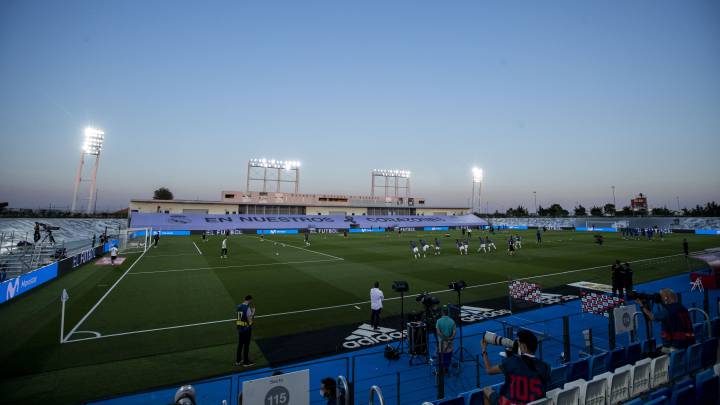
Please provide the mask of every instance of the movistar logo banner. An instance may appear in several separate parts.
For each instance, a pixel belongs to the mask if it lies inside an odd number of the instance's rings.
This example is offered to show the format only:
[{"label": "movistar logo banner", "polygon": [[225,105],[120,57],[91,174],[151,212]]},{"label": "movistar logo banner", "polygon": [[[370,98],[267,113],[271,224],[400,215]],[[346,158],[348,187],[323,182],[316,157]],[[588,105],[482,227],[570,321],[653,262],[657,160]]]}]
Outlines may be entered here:
[{"label": "movistar logo banner", "polygon": [[0,284],[0,303],[10,300],[40,285],[57,277],[58,265],[54,263],[20,276]]}]

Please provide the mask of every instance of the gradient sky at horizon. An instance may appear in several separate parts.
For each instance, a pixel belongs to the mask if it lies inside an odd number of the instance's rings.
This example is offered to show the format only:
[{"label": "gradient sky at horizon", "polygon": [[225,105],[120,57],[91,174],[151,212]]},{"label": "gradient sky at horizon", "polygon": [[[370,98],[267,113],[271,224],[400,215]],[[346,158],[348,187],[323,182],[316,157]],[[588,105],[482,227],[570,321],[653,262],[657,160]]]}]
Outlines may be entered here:
[{"label": "gradient sky at horizon", "polygon": [[487,1],[303,2],[75,1],[4,0],[0,6],[0,199],[15,207],[69,206],[84,126],[92,124],[104,129],[107,137],[98,178],[99,210],[123,208],[130,198],[149,198],[157,186],[168,186],[178,198],[219,199],[221,189],[244,190],[247,159],[257,157],[301,160],[301,192],[370,194],[370,168],[411,169],[413,192],[433,205],[467,205],[471,191],[471,166],[478,165],[486,171],[482,199],[492,211],[518,205],[532,206],[534,189],[542,206],[557,202],[569,209],[579,202],[587,207],[612,201],[611,184],[616,186],[618,206],[627,205],[632,194],[645,192],[651,205],[676,208],[676,195],[684,207],[720,198],[720,1]]}]

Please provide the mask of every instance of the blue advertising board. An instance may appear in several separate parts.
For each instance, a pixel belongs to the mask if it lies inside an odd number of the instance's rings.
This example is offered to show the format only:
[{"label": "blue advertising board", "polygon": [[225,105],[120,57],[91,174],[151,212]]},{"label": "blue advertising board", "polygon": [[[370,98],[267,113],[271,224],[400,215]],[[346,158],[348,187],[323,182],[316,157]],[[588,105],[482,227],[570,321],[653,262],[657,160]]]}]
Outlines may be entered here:
[{"label": "blue advertising board", "polygon": [[720,230],[695,230],[695,234],[702,235],[720,235]]},{"label": "blue advertising board", "polygon": [[449,227],[443,226],[439,226],[441,227],[424,227],[423,230],[426,231],[445,231],[449,230]]},{"label": "blue advertising board", "polygon": [[578,231],[599,232],[617,232],[617,228],[607,227],[576,227],[575,230]]},{"label": "blue advertising board", "polygon": [[0,286],[0,303],[10,300],[18,296],[43,284],[56,278],[58,274],[58,265],[57,262],[4,282]]},{"label": "blue advertising board", "polygon": [[[191,234],[189,230],[160,230],[158,231],[153,231],[153,235],[158,234],[158,232],[160,236],[188,236]],[[141,233],[142,235],[142,230]]]},{"label": "blue advertising board", "polygon": [[351,228],[347,231],[349,231],[349,233],[368,233],[381,232],[385,232],[385,228]]},{"label": "blue advertising board", "polygon": [[268,230],[256,230],[257,234],[273,235],[274,234],[278,235],[291,234],[297,234],[300,232],[296,229],[272,229]]}]

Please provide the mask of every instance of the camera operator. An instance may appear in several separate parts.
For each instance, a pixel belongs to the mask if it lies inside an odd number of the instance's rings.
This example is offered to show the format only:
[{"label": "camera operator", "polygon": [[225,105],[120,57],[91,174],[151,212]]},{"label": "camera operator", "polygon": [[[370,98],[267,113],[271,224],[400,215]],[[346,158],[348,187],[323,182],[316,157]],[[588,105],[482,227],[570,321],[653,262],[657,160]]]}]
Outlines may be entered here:
[{"label": "camera operator", "polygon": [[449,310],[448,306],[443,306],[442,311],[442,317],[436,321],[435,327],[437,335],[439,367],[442,367],[446,373],[448,372],[453,352],[453,344],[456,333],[456,325],[454,320],[449,315]]},{"label": "camera operator", "polygon": [[661,333],[662,345],[661,352],[668,353],[677,349],[684,349],[695,343],[695,338],[691,320],[687,308],[677,301],[677,296],[673,290],[667,288],[659,291],[660,303],[651,311],[647,306],[643,297],[637,297],[636,300],[646,317],[652,321],[661,322]]},{"label": "camera operator", "polygon": [[504,359],[501,364],[491,366],[487,352],[487,343],[484,338],[481,340],[483,361],[488,375],[503,373],[505,377],[505,382],[499,393],[493,391],[491,387],[484,388],[485,404],[493,405],[498,404],[525,404],[545,397],[550,376],[550,368],[548,364],[534,357],[538,344],[537,337],[530,331],[522,329],[518,333],[517,352]]},{"label": "camera operator", "polygon": [[611,271],[612,291],[613,295],[618,296],[624,296],[623,288],[624,286],[623,272],[623,268],[619,260],[615,260],[617,261],[611,266]]}]

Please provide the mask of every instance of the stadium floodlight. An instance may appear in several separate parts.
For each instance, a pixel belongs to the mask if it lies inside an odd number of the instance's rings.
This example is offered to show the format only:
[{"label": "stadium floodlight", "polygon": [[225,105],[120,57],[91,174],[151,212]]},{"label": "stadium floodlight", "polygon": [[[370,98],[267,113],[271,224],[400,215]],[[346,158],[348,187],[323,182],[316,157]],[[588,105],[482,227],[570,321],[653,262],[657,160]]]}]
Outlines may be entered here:
[{"label": "stadium floodlight", "polygon": [[477,167],[472,167],[473,182],[478,183],[482,182],[483,176],[483,171],[482,169]]},{"label": "stadium floodlight", "polygon": [[483,178],[483,170],[477,167],[473,167],[472,170],[472,178],[473,176],[471,200],[472,201],[470,209],[471,209],[471,212],[475,212],[475,184],[478,184],[478,203],[481,207],[481,202],[480,198],[481,194],[481,189]]},{"label": "stadium floodlight", "polygon": [[[281,182],[294,183],[294,192],[298,194],[299,186],[299,170],[302,162],[295,160],[282,160],[262,158],[253,158],[248,161],[247,191],[250,191],[251,181],[262,181],[262,191],[267,192],[267,183],[272,182],[276,183],[276,191],[281,192]],[[250,174],[253,168],[258,168],[263,169],[260,177],[254,177]],[[282,174],[282,171],[295,171],[295,180],[288,180],[287,175]],[[268,169],[273,169],[277,171],[274,178],[269,178],[267,173]],[[255,176],[258,176],[256,172]]]},{"label": "stadium floodlight", "polygon": [[[372,197],[375,197],[375,191],[376,187],[380,187],[384,188],[384,197],[390,197],[388,192],[391,187],[394,191],[393,197],[400,197],[400,190],[405,189],[405,195],[409,197],[410,181],[411,171],[407,170],[393,169],[373,169],[371,172],[371,193]],[[384,184],[376,185],[376,177],[380,177],[384,178]],[[399,184],[404,181],[405,185]]]},{"label": "stadium floodlight", "polygon": [[100,152],[102,151],[105,132],[102,130],[89,126],[84,129],[84,142],[82,147],[79,167],[76,175],[72,202],[71,207],[71,213],[76,211],[78,196],[85,160],[85,155],[95,156],[95,162],[90,181],[91,182],[87,210],[88,214],[92,213],[96,204],[96,185],[97,171],[99,166]]},{"label": "stadium floodlight", "polygon": [[292,170],[300,167],[301,163],[296,160],[282,160],[259,158],[261,159],[251,159],[250,162],[251,167],[257,167],[279,169]]},{"label": "stadium floodlight", "polygon": [[100,154],[103,145],[104,139],[104,131],[91,127],[86,127],[84,131],[84,138],[83,151],[87,154],[96,156]]}]

